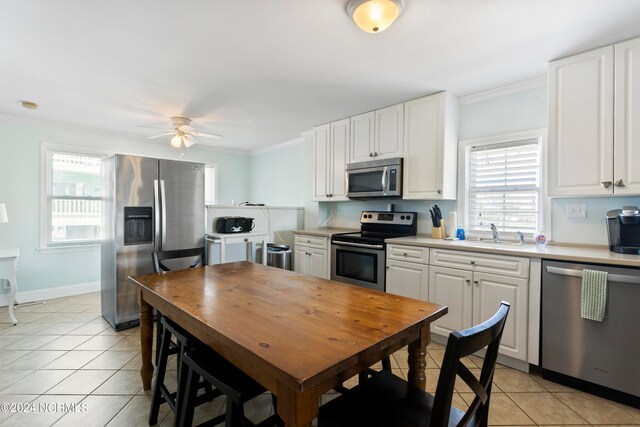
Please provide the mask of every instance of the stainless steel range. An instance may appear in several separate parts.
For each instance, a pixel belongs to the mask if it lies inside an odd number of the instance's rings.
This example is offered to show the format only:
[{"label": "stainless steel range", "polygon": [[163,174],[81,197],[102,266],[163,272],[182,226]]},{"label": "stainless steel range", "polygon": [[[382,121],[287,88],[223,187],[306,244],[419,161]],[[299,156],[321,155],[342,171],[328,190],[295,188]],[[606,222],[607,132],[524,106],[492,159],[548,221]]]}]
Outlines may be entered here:
[{"label": "stainless steel range", "polygon": [[360,220],[362,230],[358,233],[342,233],[333,235],[331,241],[331,279],[385,292],[386,250],[385,239],[413,235],[417,234],[417,212],[399,212],[363,211]]}]

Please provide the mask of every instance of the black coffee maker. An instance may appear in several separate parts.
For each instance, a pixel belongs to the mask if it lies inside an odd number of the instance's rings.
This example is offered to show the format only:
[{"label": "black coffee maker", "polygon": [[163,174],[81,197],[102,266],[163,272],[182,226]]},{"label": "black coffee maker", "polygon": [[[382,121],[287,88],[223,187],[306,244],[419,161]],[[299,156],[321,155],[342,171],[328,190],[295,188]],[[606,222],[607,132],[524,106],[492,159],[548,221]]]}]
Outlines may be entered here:
[{"label": "black coffee maker", "polygon": [[610,251],[625,254],[640,254],[640,211],[637,206],[626,206],[621,209],[613,210],[607,212],[607,223]]}]

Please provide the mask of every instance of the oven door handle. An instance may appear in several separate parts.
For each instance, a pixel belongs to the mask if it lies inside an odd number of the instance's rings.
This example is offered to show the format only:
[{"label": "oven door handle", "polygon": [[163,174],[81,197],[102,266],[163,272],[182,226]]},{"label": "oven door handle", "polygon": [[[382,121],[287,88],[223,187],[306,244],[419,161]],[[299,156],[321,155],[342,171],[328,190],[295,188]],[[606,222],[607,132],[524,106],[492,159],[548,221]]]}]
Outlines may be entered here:
[{"label": "oven door handle", "polygon": [[346,246],[362,248],[371,249],[377,249],[382,250],[384,249],[384,245],[375,245],[369,244],[355,243],[349,242],[335,241],[330,242],[334,245],[341,246]]}]

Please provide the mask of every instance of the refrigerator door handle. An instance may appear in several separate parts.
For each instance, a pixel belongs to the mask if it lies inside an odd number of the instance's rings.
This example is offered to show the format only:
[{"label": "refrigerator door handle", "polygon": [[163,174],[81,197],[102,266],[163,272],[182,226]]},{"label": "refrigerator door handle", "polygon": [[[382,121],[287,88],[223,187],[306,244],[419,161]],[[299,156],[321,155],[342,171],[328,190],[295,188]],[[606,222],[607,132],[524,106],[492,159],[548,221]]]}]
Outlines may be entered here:
[{"label": "refrigerator door handle", "polygon": [[165,182],[164,180],[160,180],[161,203],[162,208],[161,217],[161,246],[160,250],[166,250],[165,245],[166,247],[166,201]]},{"label": "refrigerator door handle", "polygon": [[160,208],[161,204],[159,192],[159,181],[154,179],[154,199],[155,203],[154,214],[155,218],[154,219],[154,226],[155,242],[154,246],[156,250],[160,250],[159,244],[160,240],[160,225],[161,221],[160,212]]}]

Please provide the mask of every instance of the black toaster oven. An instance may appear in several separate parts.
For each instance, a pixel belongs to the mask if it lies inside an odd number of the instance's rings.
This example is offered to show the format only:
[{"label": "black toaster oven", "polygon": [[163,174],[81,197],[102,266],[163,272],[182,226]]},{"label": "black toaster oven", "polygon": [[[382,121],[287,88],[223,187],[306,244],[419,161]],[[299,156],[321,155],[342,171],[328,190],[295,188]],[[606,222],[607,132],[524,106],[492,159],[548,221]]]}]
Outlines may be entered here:
[{"label": "black toaster oven", "polygon": [[255,227],[254,218],[243,217],[233,216],[227,216],[225,217],[220,217],[216,218],[215,223],[215,231],[218,233],[240,233],[249,232]]}]

